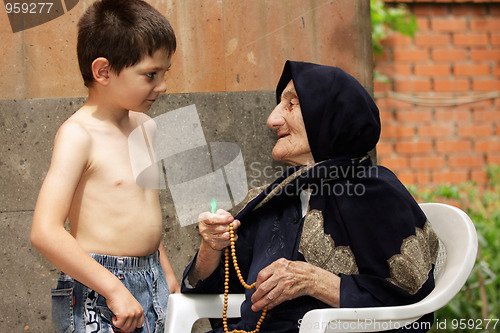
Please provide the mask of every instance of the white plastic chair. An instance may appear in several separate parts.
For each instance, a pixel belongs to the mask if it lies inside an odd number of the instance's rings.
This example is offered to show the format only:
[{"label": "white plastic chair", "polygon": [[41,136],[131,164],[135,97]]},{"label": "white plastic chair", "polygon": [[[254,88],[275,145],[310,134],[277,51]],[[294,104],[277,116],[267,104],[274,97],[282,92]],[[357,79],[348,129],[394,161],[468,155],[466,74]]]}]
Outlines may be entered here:
[{"label": "white plastic chair", "polygon": [[[467,280],[475,262],[478,247],[476,230],[471,220],[462,210],[449,205],[437,203],[425,203],[420,205],[434,229],[440,240],[440,248],[436,265],[434,270],[436,285],[432,292],[422,300],[413,304],[401,306],[358,308],[336,308],[312,310],[305,314],[300,323],[300,333],[365,332],[382,331],[410,325],[424,315],[437,310],[446,305],[460,290]],[[191,328],[195,321],[201,318],[222,318],[223,295],[196,295],[174,294],[169,297],[165,333],[178,333],[191,332]],[[228,317],[240,317],[240,304],[244,299],[244,294],[230,294],[229,298]]]}]

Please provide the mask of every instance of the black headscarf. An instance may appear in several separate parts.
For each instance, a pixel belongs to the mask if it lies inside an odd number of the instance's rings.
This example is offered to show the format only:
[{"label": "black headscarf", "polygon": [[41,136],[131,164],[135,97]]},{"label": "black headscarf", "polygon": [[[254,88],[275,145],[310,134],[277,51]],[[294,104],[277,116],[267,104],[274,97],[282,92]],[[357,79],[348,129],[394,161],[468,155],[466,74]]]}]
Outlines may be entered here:
[{"label": "black headscarf", "polygon": [[293,80],[299,100],[311,150],[315,161],[318,162],[337,157],[356,156],[367,153],[374,148],[379,139],[380,133],[380,126],[379,111],[372,98],[356,79],[339,68],[302,62],[287,61],[276,89],[277,100],[279,104],[282,93],[289,81]]}]

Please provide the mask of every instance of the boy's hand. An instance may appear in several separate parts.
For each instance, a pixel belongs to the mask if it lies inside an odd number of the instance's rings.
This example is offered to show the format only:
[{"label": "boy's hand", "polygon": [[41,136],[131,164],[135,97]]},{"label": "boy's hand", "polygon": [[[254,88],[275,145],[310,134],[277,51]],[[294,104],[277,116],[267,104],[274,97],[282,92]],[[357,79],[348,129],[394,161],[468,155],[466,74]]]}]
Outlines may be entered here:
[{"label": "boy's hand", "polygon": [[112,324],[122,332],[125,333],[132,333],[136,328],[140,328],[143,326],[144,318],[144,311],[141,305],[125,287],[125,291],[117,293],[111,298],[107,298],[107,304],[109,308],[115,315],[112,320]]}]

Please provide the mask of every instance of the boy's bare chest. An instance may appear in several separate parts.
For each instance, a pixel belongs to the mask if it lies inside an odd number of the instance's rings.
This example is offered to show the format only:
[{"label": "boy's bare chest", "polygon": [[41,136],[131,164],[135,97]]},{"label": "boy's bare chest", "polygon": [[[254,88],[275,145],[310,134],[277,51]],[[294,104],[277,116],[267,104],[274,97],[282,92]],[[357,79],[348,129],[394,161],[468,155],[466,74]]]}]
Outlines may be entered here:
[{"label": "boy's bare chest", "polygon": [[130,185],[135,184],[135,179],[132,167],[133,163],[130,151],[130,144],[125,136],[102,133],[94,135],[92,149],[89,155],[89,170],[94,178],[100,178],[100,181],[113,184],[117,186]]},{"label": "boy's bare chest", "polygon": [[135,132],[143,133],[143,131],[134,131],[132,130],[128,132],[116,130],[96,129],[91,132],[92,142],[92,147],[89,155],[88,168],[88,175],[89,179],[99,182],[104,186],[114,186],[122,188],[128,186],[142,188],[158,188],[159,176],[154,153],[148,144],[148,140],[144,140],[144,135],[139,135]]}]

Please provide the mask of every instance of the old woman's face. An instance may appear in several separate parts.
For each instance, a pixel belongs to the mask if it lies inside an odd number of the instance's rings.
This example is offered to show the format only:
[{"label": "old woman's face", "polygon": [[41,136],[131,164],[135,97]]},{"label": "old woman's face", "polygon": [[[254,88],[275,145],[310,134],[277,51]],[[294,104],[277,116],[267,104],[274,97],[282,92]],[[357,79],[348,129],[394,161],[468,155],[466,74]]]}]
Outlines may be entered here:
[{"label": "old woman's face", "polygon": [[267,121],[267,126],[277,131],[278,139],[272,152],[273,159],[285,162],[295,166],[302,165],[309,165],[314,163],[314,159],[310,148],[304,123],[298,97],[292,80],[290,81],[282,93],[280,102],[271,113]]}]

